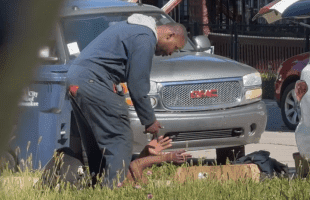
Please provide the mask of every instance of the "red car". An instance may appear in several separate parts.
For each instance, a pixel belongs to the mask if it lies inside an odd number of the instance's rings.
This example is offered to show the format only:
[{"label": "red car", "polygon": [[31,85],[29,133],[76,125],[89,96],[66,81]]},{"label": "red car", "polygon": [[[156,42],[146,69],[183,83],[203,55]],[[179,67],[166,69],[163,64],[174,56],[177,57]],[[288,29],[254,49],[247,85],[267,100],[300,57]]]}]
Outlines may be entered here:
[{"label": "red car", "polygon": [[283,62],[280,66],[277,72],[277,77],[275,83],[275,97],[279,107],[281,108],[282,119],[289,129],[294,130],[298,124],[301,117],[299,104],[297,102],[294,91],[296,81],[300,79],[300,74],[302,70],[307,64],[309,61],[310,52],[305,53],[301,54],[291,57]]}]

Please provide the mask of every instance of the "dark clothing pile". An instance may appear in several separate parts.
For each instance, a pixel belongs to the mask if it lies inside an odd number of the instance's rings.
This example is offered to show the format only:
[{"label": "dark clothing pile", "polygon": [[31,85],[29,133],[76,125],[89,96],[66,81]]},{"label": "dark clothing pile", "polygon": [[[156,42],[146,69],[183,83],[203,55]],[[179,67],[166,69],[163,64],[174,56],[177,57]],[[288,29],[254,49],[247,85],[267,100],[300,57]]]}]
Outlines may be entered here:
[{"label": "dark clothing pile", "polygon": [[270,152],[262,150],[260,150],[247,155],[240,158],[233,162],[232,164],[247,164],[252,163],[258,165],[259,168],[262,173],[268,176],[273,176],[274,174],[279,175],[282,173],[284,173],[288,174],[288,167],[285,165],[279,162],[275,159],[268,157],[270,156]]}]

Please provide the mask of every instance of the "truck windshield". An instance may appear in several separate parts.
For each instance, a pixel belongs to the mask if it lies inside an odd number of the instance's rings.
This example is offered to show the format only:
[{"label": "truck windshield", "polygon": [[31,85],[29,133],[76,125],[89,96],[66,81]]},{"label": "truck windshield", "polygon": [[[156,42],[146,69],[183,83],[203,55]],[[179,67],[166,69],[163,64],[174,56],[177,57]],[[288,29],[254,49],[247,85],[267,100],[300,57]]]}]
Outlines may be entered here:
[{"label": "truck windshield", "polygon": [[[109,27],[121,21],[127,20],[128,17],[134,13],[129,12],[127,13],[110,13],[91,15],[86,15],[70,17],[62,18],[61,21],[61,25],[63,30],[65,43],[68,49],[70,55],[70,59],[74,59],[79,53],[81,51],[94,39],[103,31]],[[169,17],[161,13],[155,13],[150,12],[150,13],[146,12],[141,14],[143,14],[154,17],[158,26],[172,22],[173,22]],[[194,49],[192,42],[188,38],[188,41],[183,50],[188,51],[193,51]]]}]

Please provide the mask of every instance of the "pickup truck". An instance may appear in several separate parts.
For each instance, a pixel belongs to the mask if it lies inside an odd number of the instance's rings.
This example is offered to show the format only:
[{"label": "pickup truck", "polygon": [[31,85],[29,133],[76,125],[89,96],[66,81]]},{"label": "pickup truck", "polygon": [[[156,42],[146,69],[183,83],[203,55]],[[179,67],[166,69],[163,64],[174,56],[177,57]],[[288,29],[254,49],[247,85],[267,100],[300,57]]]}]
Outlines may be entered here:
[{"label": "pickup truck", "polygon": [[[216,149],[218,163],[224,163],[227,157],[231,159],[245,155],[244,144],[258,143],[265,129],[267,120],[266,106],[262,101],[261,76],[254,68],[227,58],[204,52],[210,48],[210,42],[206,36],[196,36],[191,42],[190,38],[184,48],[171,56],[165,57],[154,56],[151,77],[151,88],[149,94],[157,119],[165,127],[158,134],[171,137],[173,146],[168,150],[183,149],[194,151],[208,149]],[[33,160],[32,165],[35,169],[45,165],[52,156],[55,149],[68,146],[78,151],[80,147],[79,135],[70,126],[74,122],[70,103],[66,94],[67,89],[65,84],[66,74],[72,62],[79,54],[87,44],[108,27],[126,19],[134,13],[141,13],[155,18],[158,26],[174,21],[167,14],[157,7],[122,1],[100,1],[96,0],[88,1],[77,0],[68,2],[64,5],[55,28],[50,34],[49,43],[43,45],[39,52],[42,63],[32,84],[26,87],[23,99],[19,105],[21,115],[17,123],[16,136],[11,145],[11,152],[19,152],[14,156],[16,162],[25,161],[27,156],[32,155]],[[133,154],[138,154],[151,138],[151,135],[143,133],[144,129],[140,122],[134,109],[130,104],[130,97],[127,92],[127,98],[132,130],[134,134],[134,144]]]}]

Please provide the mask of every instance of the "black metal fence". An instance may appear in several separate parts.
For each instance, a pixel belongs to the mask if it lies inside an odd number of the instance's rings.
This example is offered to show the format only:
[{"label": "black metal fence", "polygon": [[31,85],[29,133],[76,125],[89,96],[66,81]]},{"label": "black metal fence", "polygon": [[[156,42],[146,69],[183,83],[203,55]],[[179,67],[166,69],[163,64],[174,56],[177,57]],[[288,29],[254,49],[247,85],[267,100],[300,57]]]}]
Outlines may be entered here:
[{"label": "black metal fence", "polygon": [[225,25],[214,25],[208,24],[208,25],[194,23],[190,24],[183,24],[188,27],[192,36],[201,35],[203,26],[209,26],[212,31],[209,37],[211,43],[215,48],[215,54],[230,58],[249,65],[257,69],[261,72],[271,71],[275,72],[283,61],[292,56],[309,51],[309,30],[300,25],[241,25],[235,23],[229,26],[225,27]]}]

